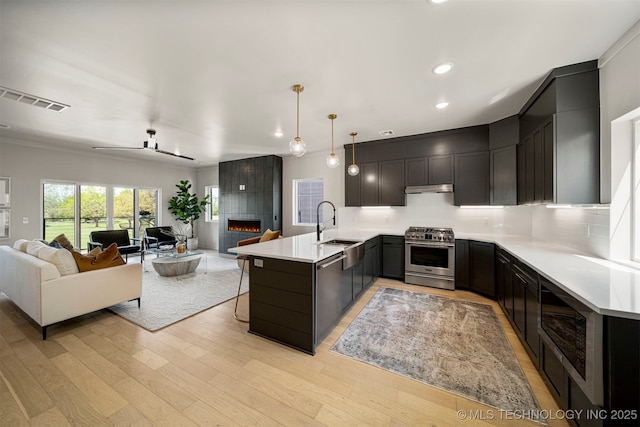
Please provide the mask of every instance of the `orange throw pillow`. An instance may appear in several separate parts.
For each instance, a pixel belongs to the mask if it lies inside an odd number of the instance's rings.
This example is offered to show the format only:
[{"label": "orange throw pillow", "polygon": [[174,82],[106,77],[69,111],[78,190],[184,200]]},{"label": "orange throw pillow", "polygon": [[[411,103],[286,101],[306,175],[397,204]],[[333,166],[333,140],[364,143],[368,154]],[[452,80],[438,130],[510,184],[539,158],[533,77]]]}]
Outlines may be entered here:
[{"label": "orange throw pillow", "polygon": [[259,240],[259,242],[263,242],[271,240],[276,239],[279,237],[281,232],[279,230],[277,231],[272,231],[269,229],[267,229],[264,234],[263,234]]},{"label": "orange throw pillow", "polygon": [[126,264],[119,253],[116,243],[113,243],[103,251],[96,255],[95,257],[91,256],[86,256],[74,251],[71,252],[75,260],[80,272],[82,272],[106,268]]}]

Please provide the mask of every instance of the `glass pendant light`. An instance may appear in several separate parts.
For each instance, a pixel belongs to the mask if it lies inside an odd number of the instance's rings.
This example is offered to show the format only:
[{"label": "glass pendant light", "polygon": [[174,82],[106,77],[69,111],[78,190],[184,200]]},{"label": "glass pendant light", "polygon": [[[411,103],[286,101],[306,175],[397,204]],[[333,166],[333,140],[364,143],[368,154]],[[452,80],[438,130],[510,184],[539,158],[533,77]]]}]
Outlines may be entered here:
[{"label": "glass pendant light", "polygon": [[330,155],[326,159],[326,163],[329,168],[336,168],[340,164],[338,156],[334,152],[334,125],[333,121],[338,116],[335,114],[329,114],[328,117],[331,121],[331,151]]},{"label": "glass pendant light", "polygon": [[359,173],[359,168],[357,164],[355,162],[355,137],[357,134],[357,132],[353,131],[349,134],[352,136],[352,163],[348,168],[348,174],[351,176],[357,176]]},{"label": "glass pendant light", "polygon": [[303,85],[297,84],[291,88],[297,95],[296,120],[296,137],[289,142],[289,149],[290,153],[297,157],[300,157],[305,154],[306,150],[306,144],[299,136],[299,95],[304,89]]}]

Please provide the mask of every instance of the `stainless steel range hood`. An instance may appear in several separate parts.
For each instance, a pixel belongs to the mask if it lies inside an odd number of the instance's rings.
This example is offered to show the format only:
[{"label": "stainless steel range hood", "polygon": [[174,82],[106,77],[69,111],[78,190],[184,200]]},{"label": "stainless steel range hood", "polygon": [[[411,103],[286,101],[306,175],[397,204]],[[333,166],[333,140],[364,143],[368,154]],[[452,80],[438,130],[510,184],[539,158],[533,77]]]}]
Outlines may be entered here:
[{"label": "stainless steel range hood", "polygon": [[409,186],[405,187],[405,194],[412,194],[433,193],[449,193],[453,192],[453,184],[440,184],[438,185]]}]

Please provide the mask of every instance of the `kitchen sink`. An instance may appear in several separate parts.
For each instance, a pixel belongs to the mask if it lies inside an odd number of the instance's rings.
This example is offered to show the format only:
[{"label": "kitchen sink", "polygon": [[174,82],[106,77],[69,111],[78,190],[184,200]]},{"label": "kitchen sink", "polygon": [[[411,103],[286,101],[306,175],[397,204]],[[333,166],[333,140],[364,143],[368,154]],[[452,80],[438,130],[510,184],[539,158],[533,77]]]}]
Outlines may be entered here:
[{"label": "kitchen sink", "polygon": [[326,241],[318,243],[321,245],[333,245],[348,246],[360,243],[362,242],[353,240],[336,239]]}]

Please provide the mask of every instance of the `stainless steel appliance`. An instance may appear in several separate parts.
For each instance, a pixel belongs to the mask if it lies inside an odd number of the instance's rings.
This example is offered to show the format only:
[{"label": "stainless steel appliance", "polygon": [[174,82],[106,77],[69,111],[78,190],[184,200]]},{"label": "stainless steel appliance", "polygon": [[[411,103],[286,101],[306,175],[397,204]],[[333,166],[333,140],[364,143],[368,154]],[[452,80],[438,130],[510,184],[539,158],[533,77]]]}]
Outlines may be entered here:
[{"label": "stainless steel appliance", "polygon": [[405,231],[405,283],[454,290],[455,262],[455,240],[452,228],[418,227],[413,226]]},{"label": "stainless steel appliance", "polygon": [[540,303],[539,332],[543,341],[554,353],[574,381],[595,405],[603,405],[603,357],[602,353],[603,331],[602,316],[592,310],[558,287],[545,280],[540,282]]}]

